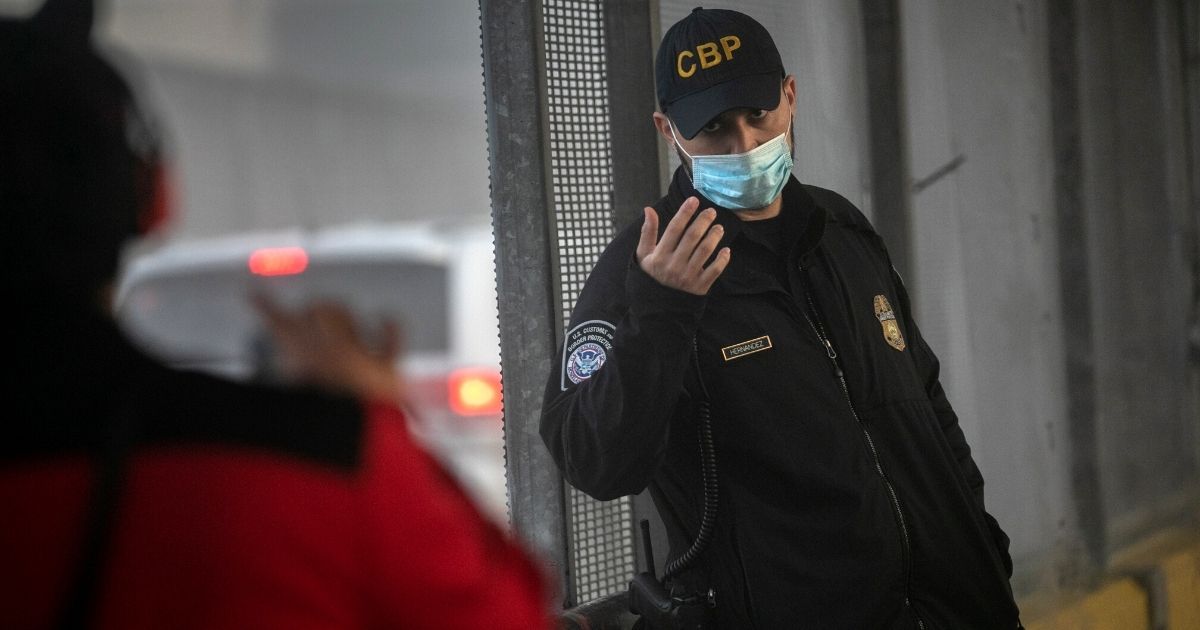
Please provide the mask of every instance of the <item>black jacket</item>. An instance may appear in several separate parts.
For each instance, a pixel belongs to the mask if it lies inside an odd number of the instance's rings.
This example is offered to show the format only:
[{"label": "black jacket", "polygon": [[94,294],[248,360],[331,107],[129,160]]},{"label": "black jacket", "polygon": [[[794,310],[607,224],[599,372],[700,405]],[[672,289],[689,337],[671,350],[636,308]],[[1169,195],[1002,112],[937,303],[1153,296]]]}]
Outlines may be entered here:
[{"label": "black jacket", "polygon": [[[1019,624],[1010,585],[1008,538],[984,508],[982,478],[938,379],[939,364],[912,319],[909,299],[880,238],[863,215],[842,196],[792,179],[785,188],[780,221],[789,251],[782,255],[732,212],[717,208],[732,260],[706,297],[662,287],[642,271],[634,258],[641,221],[622,231],[601,255],[576,303],[558,363],[547,386],[540,433],[568,481],[596,499],[608,500],[650,489],[669,534],[672,558],[687,550],[700,524],[702,489],[695,402],[704,388],[711,402],[719,485],[719,504],[713,541],[682,578],[697,588],[716,588],[718,628],[840,628],[1013,629]],[[666,197],[657,203],[661,231],[687,195],[698,195],[680,168]]]}]

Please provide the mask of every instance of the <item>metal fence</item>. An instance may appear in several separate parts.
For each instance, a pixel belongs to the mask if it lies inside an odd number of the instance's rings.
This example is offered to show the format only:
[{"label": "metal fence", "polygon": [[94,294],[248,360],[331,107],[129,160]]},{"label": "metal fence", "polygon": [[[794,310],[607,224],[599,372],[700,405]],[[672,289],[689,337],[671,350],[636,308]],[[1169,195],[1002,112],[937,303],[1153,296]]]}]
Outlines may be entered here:
[{"label": "metal fence", "polygon": [[[636,568],[633,520],[637,511],[629,497],[603,503],[563,484],[536,433],[540,398],[554,350],[577,297],[598,257],[628,214],[615,210],[616,199],[637,198],[646,203],[659,193],[654,138],[626,143],[619,150],[651,155],[649,169],[636,158],[621,160],[625,168],[620,182],[614,181],[614,137],[635,138],[623,108],[653,104],[648,68],[650,49],[650,2],[603,2],[599,0],[547,0],[543,2],[480,2],[489,118],[489,153],[500,294],[514,299],[502,300],[501,317],[509,485],[513,527],[532,540],[561,572],[564,607],[594,601],[624,591]],[[632,54],[646,67],[624,76],[620,88],[609,85],[609,61]]]}]

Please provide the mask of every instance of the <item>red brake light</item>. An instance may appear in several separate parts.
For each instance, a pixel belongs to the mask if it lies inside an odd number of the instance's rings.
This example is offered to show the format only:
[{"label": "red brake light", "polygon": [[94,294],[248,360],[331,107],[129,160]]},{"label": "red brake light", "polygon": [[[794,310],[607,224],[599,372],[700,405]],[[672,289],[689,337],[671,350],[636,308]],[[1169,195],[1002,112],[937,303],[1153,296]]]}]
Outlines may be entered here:
[{"label": "red brake light", "polygon": [[304,249],[299,247],[285,247],[281,248],[264,248],[253,251],[248,260],[249,271],[257,275],[268,276],[291,275],[300,274],[306,269],[308,262],[308,256]]},{"label": "red brake light", "polygon": [[449,403],[451,410],[460,415],[490,415],[499,414],[502,410],[502,396],[500,374],[494,371],[474,369],[466,369],[452,372],[447,381],[449,389]]}]

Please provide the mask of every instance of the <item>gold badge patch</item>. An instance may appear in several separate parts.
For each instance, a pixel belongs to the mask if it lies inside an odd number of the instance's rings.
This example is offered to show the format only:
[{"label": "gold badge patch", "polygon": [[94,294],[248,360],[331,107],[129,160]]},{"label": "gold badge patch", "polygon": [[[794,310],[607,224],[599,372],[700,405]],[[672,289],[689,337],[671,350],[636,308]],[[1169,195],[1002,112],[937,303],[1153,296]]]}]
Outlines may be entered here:
[{"label": "gold badge patch", "polygon": [[725,361],[728,361],[773,348],[769,336],[763,336],[757,338],[722,348],[722,354]]},{"label": "gold badge patch", "polygon": [[906,344],[893,311],[885,295],[876,295],[874,298],[874,308],[875,314],[882,327],[884,338],[890,346],[899,351],[905,350]]}]

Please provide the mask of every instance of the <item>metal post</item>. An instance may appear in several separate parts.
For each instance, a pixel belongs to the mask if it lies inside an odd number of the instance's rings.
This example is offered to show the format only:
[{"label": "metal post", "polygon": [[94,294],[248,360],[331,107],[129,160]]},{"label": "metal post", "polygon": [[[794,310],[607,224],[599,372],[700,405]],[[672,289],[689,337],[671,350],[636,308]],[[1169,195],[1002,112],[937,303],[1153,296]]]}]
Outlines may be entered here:
[{"label": "metal post", "polygon": [[608,0],[604,4],[605,55],[608,68],[619,68],[621,72],[610,72],[608,80],[608,93],[612,163],[612,211],[614,228],[618,232],[640,216],[644,207],[661,197],[657,132],[652,122],[652,114],[656,108],[655,86],[653,72],[653,45],[656,34],[652,33],[651,4],[650,0]]},{"label": "metal post", "polygon": [[[912,237],[908,210],[912,189],[908,175],[908,147],[905,138],[904,92],[900,38],[900,12],[895,0],[862,0],[863,20],[863,39],[866,43],[866,105],[870,119],[871,165],[871,206],[875,227],[887,242],[892,263],[902,276],[912,279]],[[913,293],[914,287],[908,287],[908,292]]]},{"label": "metal post", "polygon": [[[1187,136],[1185,146],[1186,156],[1186,171],[1190,190],[1187,202],[1190,216],[1189,248],[1188,252],[1192,271],[1192,293],[1191,334],[1189,342],[1189,356],[1191,365],[1192,409],[1200,414],[1200,0],[1180,0],[1177,14],[1183,18],[1179,20],[1179,38],[1181,45],[1185,102],[1184,117]],[[1196,460],[1200,463],[1200,427],[1197,426]]]},{"label": "metal post", "polygon": [[1107,543],[1100,480],[1096,400],[1096,375],[1092,297],[1087,239],[1079,236],[1087,234],[1087,212],[1081,187],[1084,177],[1078,53],[1078,23],[1074,0],[1052,0],[1048,5],[1051,76],[1051,113],[1055,170],[1055,190],[1062,307],[1062,320],[1070,324],[1063,327],[1067,384],[1067,416],[1071,448],[1071,487],[1077,529],[1083,546],[1082,562],[1077,566],[1062,567],[1069,582],[1087,582],[1104,564]]},{"label": "metal post", "polygon": [[[861,0],[866,58],[870,151],[871,194],[874,225],[886,241],[893,264],[904,278],[915,279],[911,257],[911,235],[909,205],[912,188],[909,179],[902,78],[902,54],[897,0]],[[916,287],[908,286],[909,292],[913,292]]]},{"label": "metal post", "polygon": [[489,169],[498,284],[507,479],[511,520],[514,530],[533,545],[555,569],[561,581],[560,594],[571,602],[566,523],[563,481],[538,432],[542,396],[561,323],[557,300],[558,286],[550,176],[546,84],[543,44],[541,3],[530,0],[480,0],[485,95],[488,127]]}]

